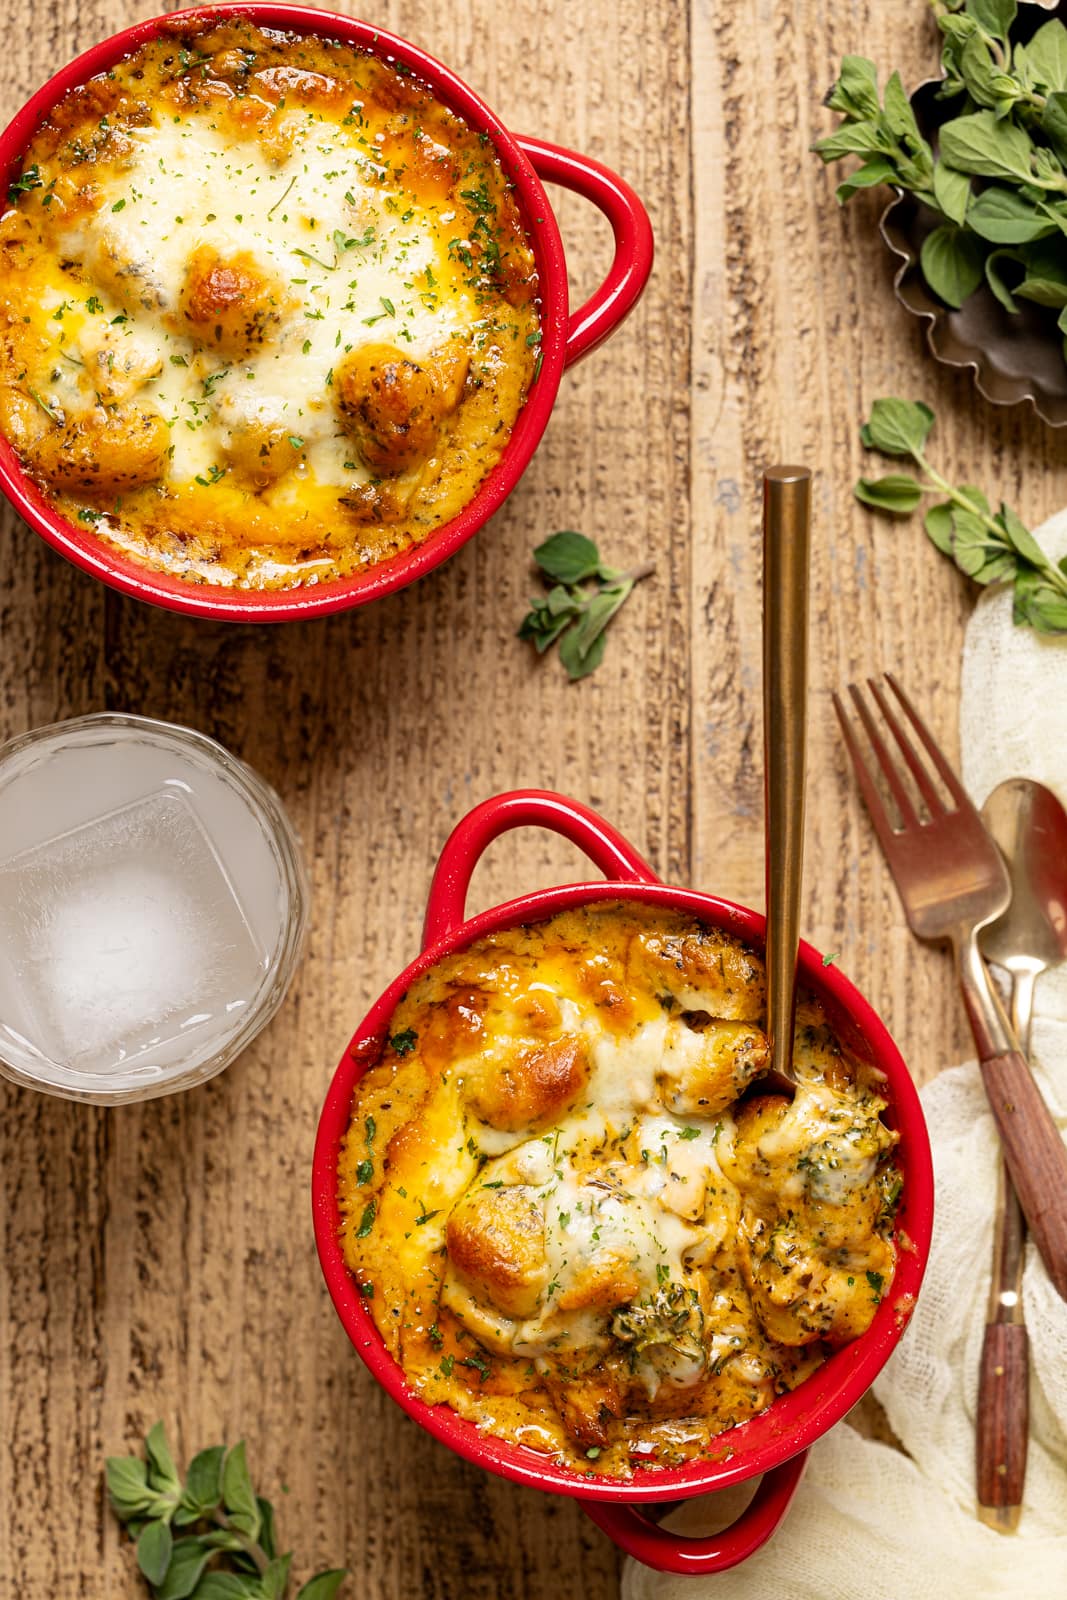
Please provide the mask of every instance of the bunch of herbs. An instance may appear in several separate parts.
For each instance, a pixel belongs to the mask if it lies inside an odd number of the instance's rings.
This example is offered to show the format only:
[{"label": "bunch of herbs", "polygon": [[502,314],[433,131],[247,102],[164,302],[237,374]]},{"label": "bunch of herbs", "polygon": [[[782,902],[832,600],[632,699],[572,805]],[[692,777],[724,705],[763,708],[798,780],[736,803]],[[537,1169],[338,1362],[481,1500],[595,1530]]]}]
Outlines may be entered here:
[{"label": "bunch of herbs", "polygon": [[958,114],[940,125],[936,153],[920,129],[898,72],[893,72],[880,96],[874,63],[860,56],[847,56],[826,103],[843,117],[841,127],[813,147],[825,162],[856,154],[861,164],[837,189],[842,204],[861,189],[885,183],[912,193],[941,220],[921,245],[921,269],[930,289],[951,307],[958,307],[985,282],[1008,312],[1017,312],[1023,299],[1057,311],[1061,333],[1067,333],[1067,29],[1057,17],[1044,22],[1027,42],[1010,37],[1018,14],[1016,0],[931,0],[943,38],[940,98],[957,102]]},{"label": "bunch of herbs", "polygon": [[[273,1506],[253,1491],[243,1441],[232,1448],[217,1444],[199,1452],[190,1464],[183,1483],[175,1465],[162,1423],[156,1422],[145,1439],[145,1459],[138,1456],[108,1458],[105,1475],[112,1509],[136,1542],[137,1562],[156,1600],[285,1600],[289,1594],[291,1554],[277,1552]],[[295,1600],[332,1600],[347,1573],[335,1568],[317,1573],[301,1587]]]},{"label": "bunch of herbs", "polygon": [[1050,560],[1016,513],[1003,502],[994,512],[985,494],[976,487],[952,485],[930,461],[925,449],[936,419],[932,410],[923,403],[885,397],[874,402],[869,419],[860,430],[864,447],[891,457],[910,459],[919,473],[897,471],[876,479],[860,478],[854,492],[864,504],[899,517],[916,511],[927,496],[937,496],[924,515],[925,530],[937,549],[979,585],[1012,582],[1014,622],[1048,634],[1067,634],[1067,556],[1056,565]]},{"label": "bunch of herbs", "polygon": [[519,637],[530,640],[540,655],[558,642],[559,654],[572,683],[588,675],[602,662],[606,645],[606,630],[637,584],[655,569],[650,561],[626,573],[603,564],[595,542],[574,530],[557,531],[533,551],[535,563],[548,587],[546,595],[530,599],[530,609],[517,630]]}]

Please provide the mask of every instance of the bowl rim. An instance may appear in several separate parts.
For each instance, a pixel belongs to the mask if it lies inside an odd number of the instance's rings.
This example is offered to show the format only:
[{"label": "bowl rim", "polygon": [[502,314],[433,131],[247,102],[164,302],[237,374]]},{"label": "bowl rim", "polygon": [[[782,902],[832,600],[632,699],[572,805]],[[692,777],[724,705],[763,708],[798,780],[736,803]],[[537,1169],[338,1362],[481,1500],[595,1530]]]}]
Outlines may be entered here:
[{"label": "bowl rim", "polygon": [[393,1012],[412,982],[441,958],[498,929],[542,921],[565,909],[602,901],[637,902],[691,914],[763,949],[765,920],[761,914],[716,896],[654,882],[609,881],[573,884],[535,892],[504,902],[463,921],[421,952],[383,992],[355,1032],[333,1075],[318,1124],[312,1168],[312,1204],[316,1247],[330,1296],[348,1337],[370,1371],[410,1417],[463,1458],[512,1481],[571,1497],[638,1504],[684,1499],[720,1489],[771,1469],[808,1447],[860,1400],[890,1356],[910,1319],[929,1253],[933,1215],[933,1173],[929,1139],[916,1087],[897,1048],[877,1014],[851,981],[807,942],[801,940],[798,967],[801,982],[827,1004],[836,1024],[842,1019],[859,1032],[850,1042],[885,1073],[892,1093],[892,1120],[902,1133],[897,1155],[905,1180],[896,1229],[898,1248],[895,1275],[866,1333],[831,1355],[808,1379],[757,1416],[717,1437],[710,1455],[673,1468],[640,1470],[631,1480],[585,1476],[531,1449],[483,1432],[444,1403],[429,1405],[415,1392],[385,1345],[345,1263],[338,1234],[337,1163],[341,1141],[349,1125],[353,1093],[361,1076],[377,1061]]},{"label": "bowl rim", "polygon": [[233,4],[205,4],[141,20],[93,44],[61,68],[34,93],[0,133],[0,181],[5,189],[20,168],[30,140],[62,95],[163,33],[213,18],[246,18],[257,25],[340,39],[407,68],[446,106],[490,139],[511,185],[538,272],[538,303],[541,326],[540,365],[502,453],[465,506],[416,545],[354,575],[286,590],[241,589],[205,584],[147,567],[79,528],[51,504],[26,471],[8,440],[0,433],[0,490],[31,528],[74,565],[122,593],[178,613],[236,622],[270,622],[330,615],[391,594],[441,565],[475,534],[502,505],[526,469],[544,434],[564,370],[569,302],[566,263],[559,229],[543,184],[521,145],[484,101],[462,78],[419,46],[387,30],[337,12],[272,0],[240,0]]}]

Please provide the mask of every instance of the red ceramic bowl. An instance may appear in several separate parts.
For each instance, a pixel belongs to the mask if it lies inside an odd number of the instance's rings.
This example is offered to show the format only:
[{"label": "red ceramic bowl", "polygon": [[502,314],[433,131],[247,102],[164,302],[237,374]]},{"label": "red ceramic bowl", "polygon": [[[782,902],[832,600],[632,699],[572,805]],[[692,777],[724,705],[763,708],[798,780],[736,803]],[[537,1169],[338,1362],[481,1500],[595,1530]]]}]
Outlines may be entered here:
[{"label": "red ceramic bowl", "polygon": [[[546,792],[520,791],[483,802],[459,824],[444,847],[430,889],[422,954],[387,988],[356,1032],[335,1073],[321,1116],[315,1148],[312,1189],[316,1242],[327,1285],[348,1336],[375,1377],[416,1421],[466,1459],[517,1482],[579,1499],[588,1514],[621,1548],[657,1569],[694,1574],[723,1570],[746,1558],[768,1538],[785,1513],[802,1473],[807,1448],[859,1401],[885,1363],[909,1321],[928,1256],[933,1212],[933,1183],[929,1142],[919,1100],[903,1060],[878,1017],[847,978],[805,942],[798,957],[801,983],[821,1000],[838,1035],[856,1054],[879,1068],[887,1078],[888,1116],[901,1135],[897,1158],[905,1181],[897,1225],[898,1261],[895,1276],[867,1333],[835,1353],[797,1389],[777,1399],[766,1412],[720,1436],[713,1456],[667,1470],[639,1472],[634,1479],[588,1478],[530,1449],[487,1435],[445,1405],[429,1406],[412,1390],[384,1343],[347,1267],[340,1247],[337,1166],[340,1145],[349,1123],[354,1089],[365,1070],[378,1059],[397,1002],[418,976],[439,959],[502,927],[544,920],[569,907],[599,900],[635,901],[689,914],[761,947],[764,936],[763,916],[706,894],[665,886],[627,842],[594,812],[574,801]],[[486,845],[506,830],[533,824],[561,833],[584,849],[609,882],[583,883],[530,894],[465,920],[464,905],[471,874]],[[763,1474],[756,1496],[736,1523],[714,1538],[688,1539],[662,1529],[642,1515],[639,1507],[707,1494]]]},{"label": "red ceramic bowl", "polygon": [[[344,39],[403,66],[432,88],[437,98],[490,138],[513,184],[540,279],[541,366],[502,457],[465,508],[418,545],[358,575],[308,588],[276,592],[227,590],[186,582],[175,576],[154,572],[113,550],[58,513],[26,474],[7,440],[0,436],[0,488],[28,524],[71,562],[122,592],[178,612],[220,620],[266,622],[331,614],[391,593],[437,567],[463,545],[499,508],[523,473],[544,433],[564,369],[591,351],[612,333],[639,298],[651,269],[654,247],[649,219],[639,199],[624,181],[599,162],[540,140],[511,135],[481,99],[454,73],[416,46],[370,24],[335,13],[287,4],[244,3],[201,7],[143,21],[90,48],[43,85],[0,135],[0,182],[5,190],[21,170],[23,154],[37,127],[65,92],[112,65],[174,23],[236,13],[262,25]],[[545,180],[580,193],[604,212],[614,232],[614,257],[603,284],[579,310],[569,311],[566,265],[559,230],[542,185]]]}]

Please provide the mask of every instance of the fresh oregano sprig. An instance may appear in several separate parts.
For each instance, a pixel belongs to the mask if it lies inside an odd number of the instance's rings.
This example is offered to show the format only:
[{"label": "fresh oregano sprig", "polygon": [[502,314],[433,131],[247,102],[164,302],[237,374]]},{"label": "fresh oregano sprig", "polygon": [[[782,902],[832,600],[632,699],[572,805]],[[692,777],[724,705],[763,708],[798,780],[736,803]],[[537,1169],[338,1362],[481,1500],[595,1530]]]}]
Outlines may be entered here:
[{"label": "fresh oregano sprig", "polygon": [[842,204],[859,190],[884,183],[911,192],[941,220],[923,241],[919,263],[929,287],[950,306],[959,307],[985,281],[1009,313],[1019,311],[1019,298],[1059,311],[1060,331],[1067,332],[1067,26],[1056,17],[1044,22],[1027,43],[1010,37],[1017,14],[1016,0],[931,0],[943,38],[941,99],[959,101],[960,114],[940,125],[936,155],[920,131],[897,72],[890,77],[880,98],[875,65],[864,57],[847,56],[826,103],[842,115],[842,126],[813,147],[825,162],[856,154],[862,163],[837,189]]},{"label": "fresh oregano sprig", "polygon": [[952,485],[931,463],[924,451],[936,417],[925,403],[885,398],[874,401],[869,419],[860,430],[864,447],[891,457],[911,457],[921,476],[899,471],[876,479],[860,478],[854,492],[859,500],[872,508],[900,516],[914,512],[928,494],[943,497],[925,511],[924,526],[933,544],[970,578],[983,585],[1007,581],[1014,583],[1013,621],[1047,634],[1067,633],[1067,557],[1055,566],[1013,510],[1003,503],[994,513],[985,495],[977,487]]},{"label": "fresh oregano sprig", "polygon": [[654,563],[646,562],[626,573],[603,564],[597,546],[590,538],[572,530],[561,530],[551,536],[533,552],[535,562],[549,588],[546,596],[531,598],[530,609],[518,629],[518,637],[530,640],[540,655],[558,642],[560,657],[572,682],[589,675],[602,661],[606,644],[606,630],[637,583],[654,572]]},{"label": "fresh oregano sprig", "polygon": [[[112,1509],[136,1542],[138,1564],[156,1600],[287,1600],[292,1553],[277,1554],[273,1505],[255,1493],[250,1478],[243,1441],[230,1449],[221,1444],[200,1451],[190,1463],[184,1484],[176,1468],[162,1423],[156,1422],[145,1439],[146,1456],[112,1457],[106,1461],[106,1480]],[[301,1587],[295,1600],[333,1600],[347,1572],[341,1568],[318,1572]]]}]

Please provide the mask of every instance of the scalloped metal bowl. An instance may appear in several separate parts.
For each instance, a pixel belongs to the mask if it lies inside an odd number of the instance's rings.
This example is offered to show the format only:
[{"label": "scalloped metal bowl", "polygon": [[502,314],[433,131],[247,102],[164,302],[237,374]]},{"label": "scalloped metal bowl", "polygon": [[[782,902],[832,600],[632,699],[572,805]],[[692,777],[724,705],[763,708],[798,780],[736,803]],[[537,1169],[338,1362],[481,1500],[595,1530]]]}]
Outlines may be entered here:
[{"label": "scalloped metal bowl", "polygon": [[[1007,406],[1029,401],[1043,421],[1053,427],[1067,426],[1067,362],[1055,312],[1023,301],[1017,314],[1008,313],[985,284],[957,310],[948,307],[928,290],[918,261],[924,238],[937,226],[938,218],[911,195],[899,190],[881,216],[879,226],[883,239],[900,264],[894,275],[895,295],[904,308],[924,322],[926,341],[931,352],[940,363],[959,369],[971,369],[978,391],[993,404]],[[959,113],[959,102],[937,100],[941,77],[922,83],[910,98],[922,133],[934,143],[940,124]],[[1051,7],[1029,0],[1021,11],[1012,35],[1025,39],[1053,15],[1067,21],[1067,0]]]}]

